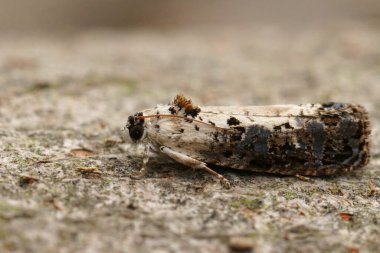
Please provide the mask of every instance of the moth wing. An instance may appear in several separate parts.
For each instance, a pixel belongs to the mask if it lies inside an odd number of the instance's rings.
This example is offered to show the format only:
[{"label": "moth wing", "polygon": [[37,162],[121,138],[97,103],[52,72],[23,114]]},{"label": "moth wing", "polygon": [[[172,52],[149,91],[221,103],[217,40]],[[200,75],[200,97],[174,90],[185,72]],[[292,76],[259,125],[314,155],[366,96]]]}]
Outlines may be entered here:
[{"label": "moth wing", "polygon": [[318,109],[322,106],[319,104],[307,104],[303,105],[281,105],[259,106],[209,106],[201,107],[201,112],[199,115],[203,122],[211,124],[215,124],[216,127],[222,128],[243,127],[247,127],[256,124],[263,125],[271,128],[279,125],[288,123],[297,128],[302,126],[300,119],[305,118],[305,119],[318,116]]}]

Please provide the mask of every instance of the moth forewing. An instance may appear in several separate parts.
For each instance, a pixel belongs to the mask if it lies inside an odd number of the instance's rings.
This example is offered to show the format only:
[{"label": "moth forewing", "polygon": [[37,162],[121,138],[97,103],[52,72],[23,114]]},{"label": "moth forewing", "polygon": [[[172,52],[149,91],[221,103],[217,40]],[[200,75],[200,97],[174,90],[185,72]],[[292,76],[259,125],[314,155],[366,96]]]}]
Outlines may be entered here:
[{"label": "moth forewing", "polygon": [[[369,152],[369,124],[367,114],[363,107],[356,105],[339,103],[293,105],[251,106],[236,107],[230,106],[210,106],[198,107],[193,105],[190,100],[178,95],[173,102],[168,105],[159,105],[154,108],[144,111],[137,116],[135,122],[140,124],[144,119],[145,141],[166,155],[179,162],[191,167],[211,171],[206,165],[215,165],[232,168],[281,174],[296,175],[327,175],[362,167],[368,162]],[[228,185],[223,177],[215,172],[222,183]],[[132,130],[137,127],[127,127]]]},{"label": "moth forewing", "polygon": [[304,115],[305,116],[318,116],[318,106],[322,106],[319,104],[306,104],[302,105],[279,105],[257,106],[207,106],[201,107],[201,113],[206,114],[223,114],[232,115],[251,116],[260,117],[258,116],[267,117],[277,117],[281,116],[283,117]]}]

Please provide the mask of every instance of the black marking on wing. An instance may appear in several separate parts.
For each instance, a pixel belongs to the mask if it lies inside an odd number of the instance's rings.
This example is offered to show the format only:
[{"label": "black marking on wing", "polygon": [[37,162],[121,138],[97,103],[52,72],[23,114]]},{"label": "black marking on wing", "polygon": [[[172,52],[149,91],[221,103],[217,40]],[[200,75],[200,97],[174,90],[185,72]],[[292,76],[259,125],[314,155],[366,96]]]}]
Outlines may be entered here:
[{"label": "black marking on wing", "polygon": [[232,116],[228,119],[227,118],[227,123],[229,126],[238,125],[240,124],[240,121],[236,118]]}]

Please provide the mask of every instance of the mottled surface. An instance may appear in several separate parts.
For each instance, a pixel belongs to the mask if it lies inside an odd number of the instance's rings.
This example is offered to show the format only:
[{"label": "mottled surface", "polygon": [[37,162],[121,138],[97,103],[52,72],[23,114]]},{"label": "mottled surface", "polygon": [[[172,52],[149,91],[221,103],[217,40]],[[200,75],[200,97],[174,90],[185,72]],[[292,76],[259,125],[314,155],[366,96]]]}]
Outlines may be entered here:
[{"label": "mottled surface", "polygon": [[[380,35],[377,27],[363,26],[359,22],[296,32],[287,32],[270,26],[259,26],[248,30],[195,32],[191,31],[92,32],[63,37],[30,37],[19,35],[1,36],[0,44],[0,252],[228,252],[232,249],[251,247],[257,252],[380,252],[380,148],[379,144],[380,102]],[[220,172],[232,182],[234,188],[227,190],[209,176],[178,165],[155,159],[149,166],[155,170],[142,180],[129,179],[128,174],[138,170],[142,159],[142,150],[122,141],[120,133],[129,115],[159,103],[166,103],[178,93],[188,94],[196,105],[229,105],[303,103],[337,101],[361,104],[367,108],[373,128],[372,139],[372,160],[366,168],[343,176],[322,178],[307,181],[292,177],[283,177],[230,170]]]}]

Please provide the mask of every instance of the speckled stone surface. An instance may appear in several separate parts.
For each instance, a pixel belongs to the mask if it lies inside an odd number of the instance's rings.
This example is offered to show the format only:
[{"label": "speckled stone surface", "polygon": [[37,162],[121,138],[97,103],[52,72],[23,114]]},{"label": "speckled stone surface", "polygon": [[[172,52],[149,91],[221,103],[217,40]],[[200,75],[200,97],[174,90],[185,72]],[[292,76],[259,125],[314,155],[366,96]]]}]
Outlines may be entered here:
[{"label": "speckled stone surface", "polygon": [[[377,28],[359,24],[343,23],[331,28],[287,32],[270,26],[262,26],[244,30],[204,31],[107,31],[82,33],[69,36],[41,36],[11,35],[0,38],[0,252],[227,252],[246,247],[258,252],[380,252],[380,131],[380,35]],[[178,92],[192,97],[194,103],[202,105],[252,105],[338,101],[363,104],[369,112],[372,125],[372,159],[367,168],[341,176],[321,178],[305,181],[298,178],[225,170],[218,171],[233,183],[232,189],[227,190],[209,176],[168,161],[154,159],[149,165],[152,171],[144,180],[129,179],[129,174],[138,170],[142,160],[142,149],[122,140],[122,129],[129,115],[139,110],[170,101]]]}]

